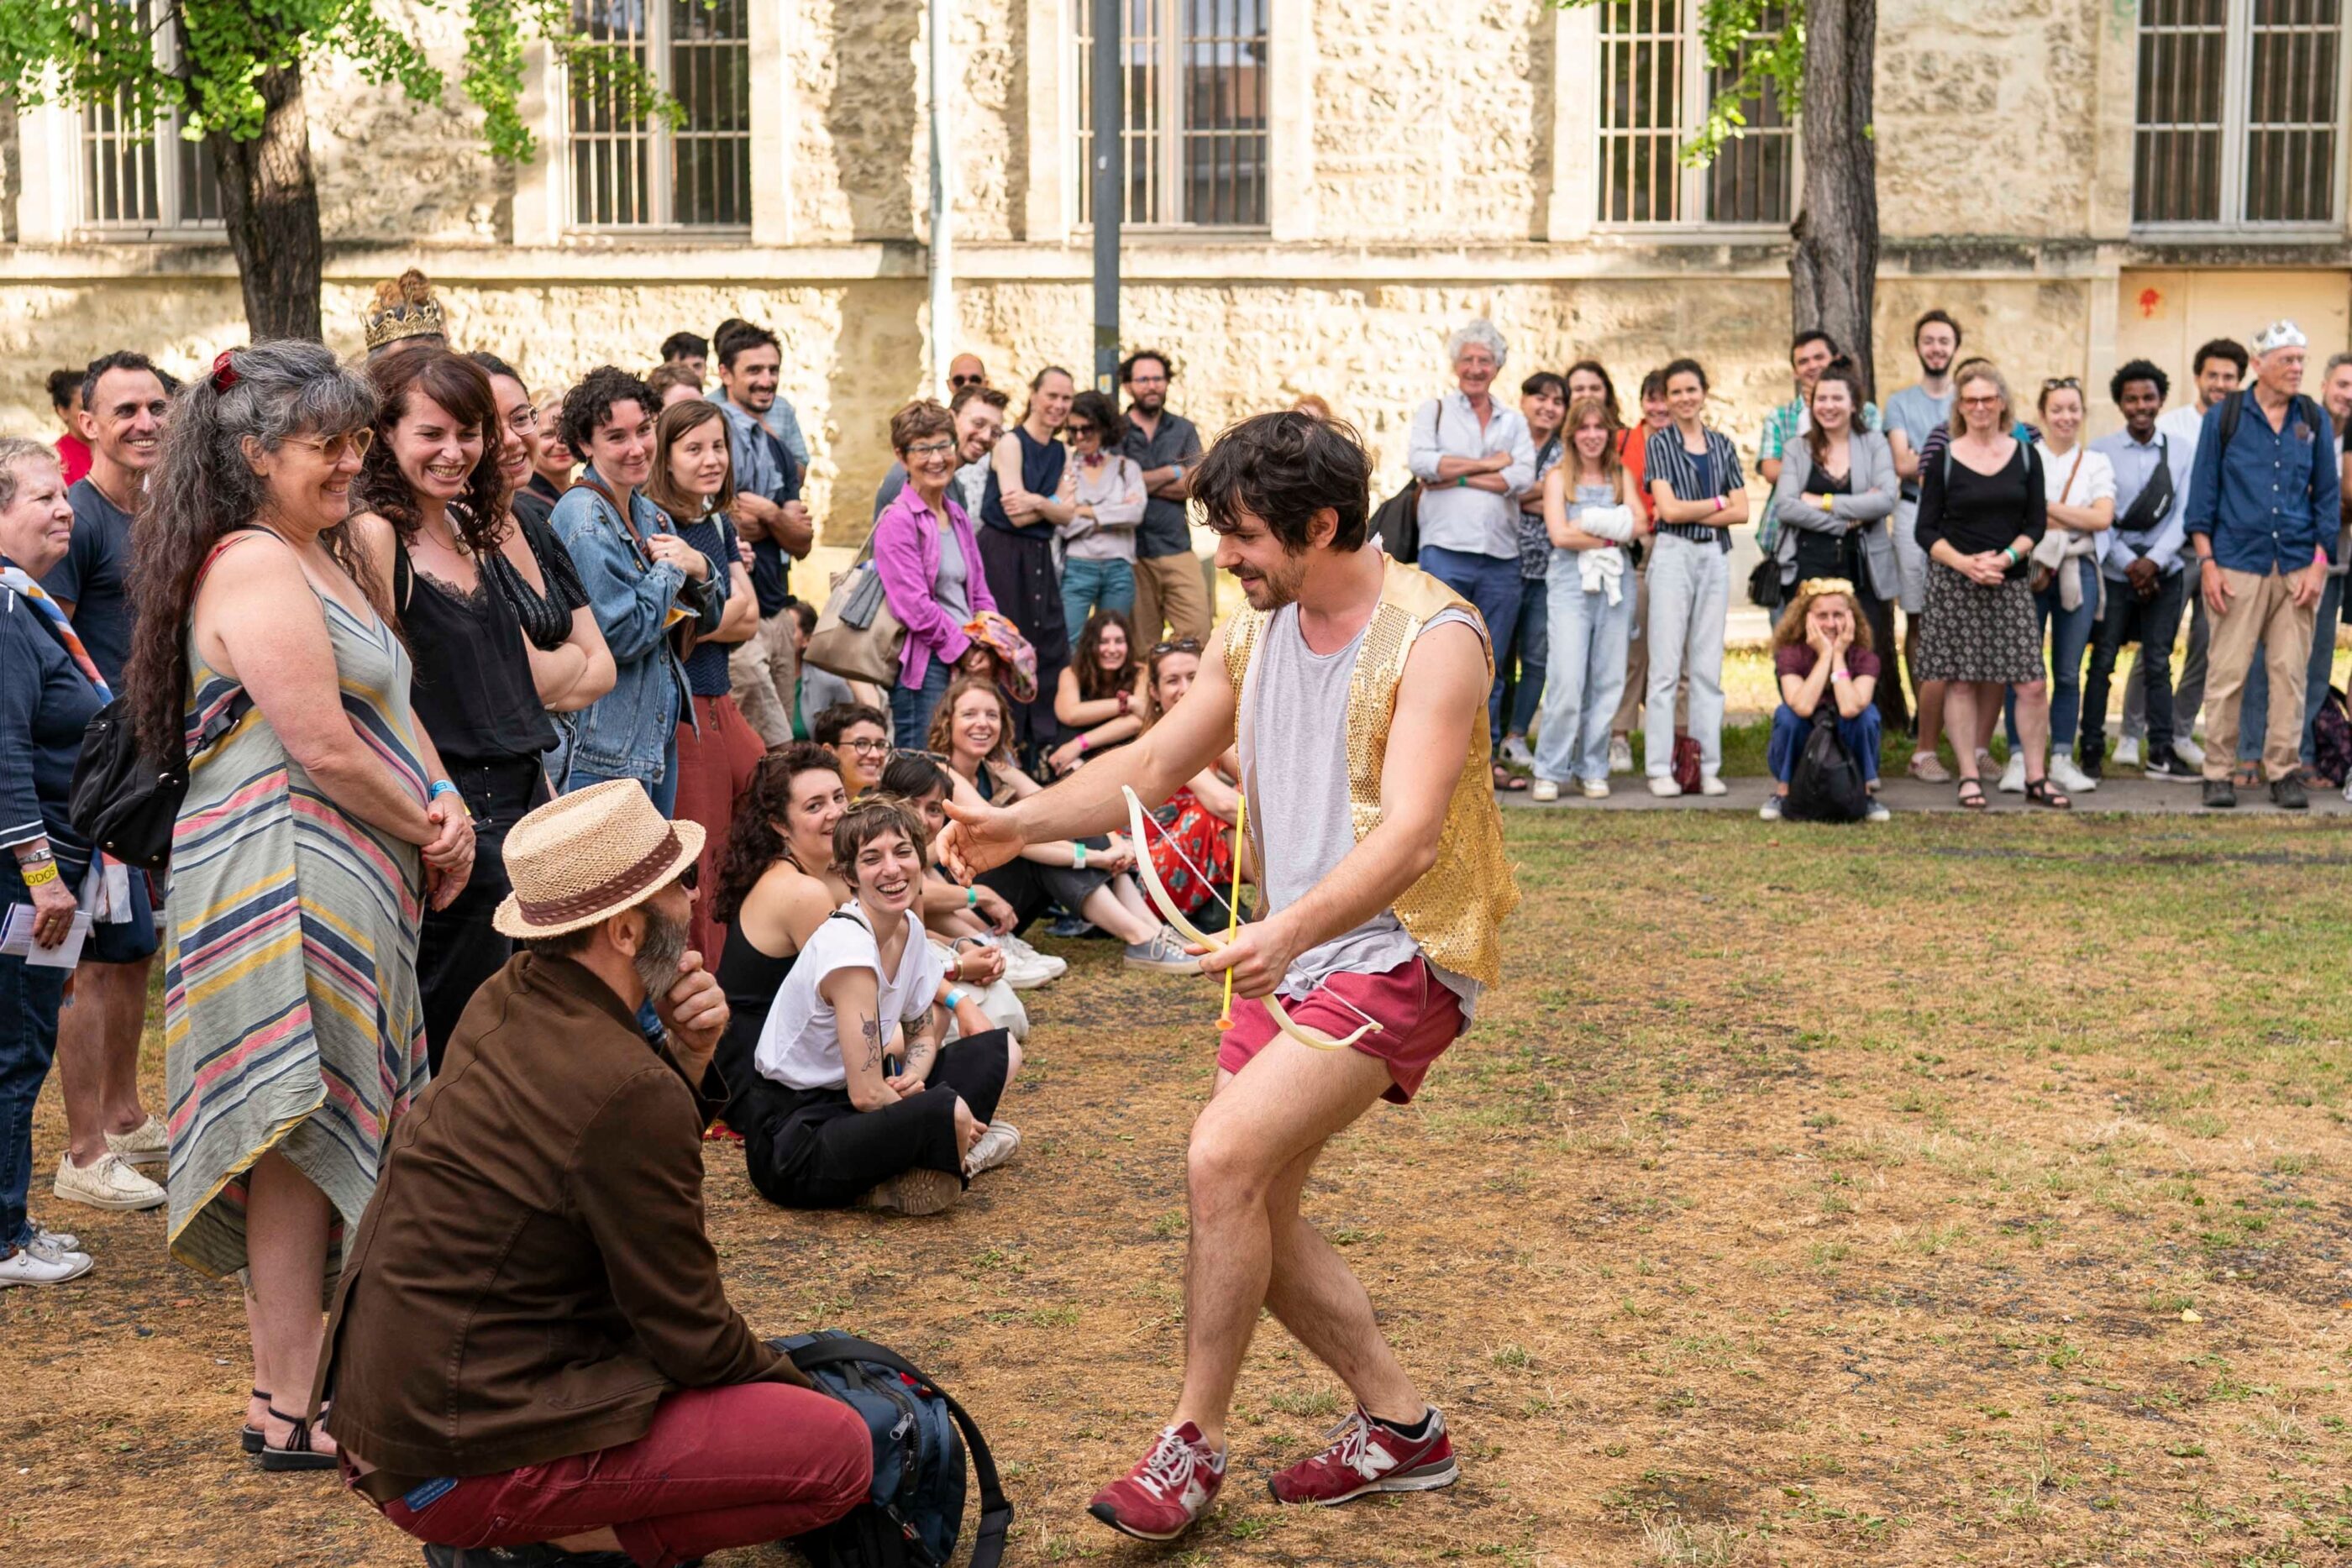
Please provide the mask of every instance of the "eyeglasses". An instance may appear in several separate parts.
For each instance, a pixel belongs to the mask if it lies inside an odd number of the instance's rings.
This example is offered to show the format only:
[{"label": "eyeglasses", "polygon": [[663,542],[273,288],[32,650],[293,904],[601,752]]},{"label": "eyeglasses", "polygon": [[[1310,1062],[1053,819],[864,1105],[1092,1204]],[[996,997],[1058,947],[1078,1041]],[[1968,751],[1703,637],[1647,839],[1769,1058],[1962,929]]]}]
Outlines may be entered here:
[{"label": "eyeglasses", "polygon": [[1159,642],[1150,650],[1153,656],[1174,653],[1199,653],[1202,650],[1202,643],[1192,636]]},{"label": "eyeglasses", "polygon": [[938,441],[926,443],[908,448],[906,455],[909,459],[953,454],[957,449],[953,441]]},{"label": "eyeglasses", "polygon": [[689,862],[675,879],[678,884],[690,892],[697,891],[698,886],[699,873],[698,861]]},{"label": "eyeglasses", "polygon": [[523,405],[518,409],[504,422],[509,429],[519,434],[528,434],[537,429],[539,423],[539,417],[536,411],[528,405]]},{"label": "eyeglasses", "polygon": [[882,739],[845,739],[840,744],[844,747],[862,755],[881,755],[888,750],[888,743]]},{"label": "eyeglasses", "polygon": [[341,463],[348,454],[363,458],[373,444],[373,431],[367,426],[320,438],[297,436],[283,437],[283,444],[315,448],[331,465]]},{"label": "eyeglasses", "polygon": [[2003,401],[1999,395],[1986,395],[1976,397],[1964,397],[1959,400],[1961,406],[1974,408],[1989,408],[2000,406]]}]

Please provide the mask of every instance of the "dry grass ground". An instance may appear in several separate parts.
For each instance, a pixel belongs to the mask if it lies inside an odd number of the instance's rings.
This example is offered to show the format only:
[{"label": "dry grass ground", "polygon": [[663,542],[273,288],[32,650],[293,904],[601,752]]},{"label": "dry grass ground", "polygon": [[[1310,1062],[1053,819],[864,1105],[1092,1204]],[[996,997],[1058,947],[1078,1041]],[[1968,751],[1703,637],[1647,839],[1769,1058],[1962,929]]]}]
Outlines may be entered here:
[{"label": "dry grass ground", "polygon": [[[2352,1560],[2352,1203],[2347,1202],[2348,837],[2318,822],[1902,819],[1886,830],[1811,830],[1692,815],[1511,814],[1527,906],[1511,928],[1509,979],[1411,1109],[1382,1108],[1330,1153],[1308,1204],[1371,1287],[1390,1333],[1455,1425],[1466,1473],[1450,1492],[1318,1512],[1276,1511],[1261,1482],[1343,1409],[1341,1391],[1269,1323],[1242,1378],[1232,1486],[1198,1534],[1172,1551],[1118,1540],[1084,1517],[1088,1491],[1130,1462],[1172,1396],[1181,1353],[1184,1132],[1210,1079],[1207,985],[1122,973],[1100,944],[1076,944],[1074,977],[1036,1002],[1031,1071],[1007,1107],[1029,1138],[1021,1160],[936,1222],[781,1214],[751,1195],[733,1152],[711,1154],[711,1223],[737,1302],[763,1328],[848,1324],[899,1345],[967,1399],[1009,1463],[1019,1563],[2056,1563],[2335,1564]],[[416,1549],[323,1478],[262,1478],[234,1451],[246,1361],[236,1295],[164,1260],[158,1217],[96,1217],[46,1203],[47,1218],[84,1231],[100,1267],[76,1287],[0,1296],[0,1562],[28,1564],[414,1563]],[[38,1150],[53,1161],[61,1134],[53,1099],[43,1106]]]}]

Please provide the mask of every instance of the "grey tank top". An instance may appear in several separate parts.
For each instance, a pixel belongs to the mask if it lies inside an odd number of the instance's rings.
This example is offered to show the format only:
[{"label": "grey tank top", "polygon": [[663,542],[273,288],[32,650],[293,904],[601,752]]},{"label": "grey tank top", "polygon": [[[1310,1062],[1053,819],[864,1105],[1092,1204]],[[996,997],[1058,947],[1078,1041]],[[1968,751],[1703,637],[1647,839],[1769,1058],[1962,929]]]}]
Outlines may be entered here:
[{"label": "grey tank top", "polygon": [[933,587],[935,600],[960,626],[971,618],[967,583],[968,565],[953,528],[943,527],[939,529],[940,561]]},{"label": "grey tank top", "polygon": [[[1241,760],[1255,787],[1248,807],[1256,841],[1265,848],[1261,886],[1269,910],[1284,908],[1301,898],[1332,872],[1354,847],[1347,771],[1347,724],[1350,680],[1364,632],[1329,655],[1312,652],[1300,631],[1296,604],[1279,609],[1259,634],[1250,684],[1252,751]],[[1421,954],[1418,944],[1391,910],[1383,910],[1358,926],[1297,956],[1277,990],[1285,998],[1300,998],[1335,973],[1383,974]],[[1481,988],[1479,982],[1433,965],[1433,973],[1458,997],[1466,1028]],[[1457,620],[1486,637],[1474,612],[1452,606],[1433,618],[1424,630]]]}]

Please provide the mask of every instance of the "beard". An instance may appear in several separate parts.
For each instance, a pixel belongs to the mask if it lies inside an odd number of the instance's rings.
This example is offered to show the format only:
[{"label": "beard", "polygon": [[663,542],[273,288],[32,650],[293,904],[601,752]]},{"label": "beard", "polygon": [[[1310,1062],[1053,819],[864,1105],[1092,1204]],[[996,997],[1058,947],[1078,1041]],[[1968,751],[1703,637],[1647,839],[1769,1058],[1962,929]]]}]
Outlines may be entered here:
[{"label": "beard", "polygon": [[1948,371],[1956,357],[1955,353],[1941,353],[1933,357],[1922,352],[1918,357],[1922,371],[1928,376],[1941,376]]},{"label": "beard", "polygon": [[649,998],[661,998],[677,981],[689,936],[684,924],[675,923],[648,904],[644,910],[647,925],[638,952],[633,959],[635,969]]},{"label": "beard", "polygon": [[1304,562],[1289,561],[1276,573],[1260,573],[1252,569],[1235,571],[1234,575],[1251,608],[1259,612],[1273,611],[1296,601],[1305,574]]}]

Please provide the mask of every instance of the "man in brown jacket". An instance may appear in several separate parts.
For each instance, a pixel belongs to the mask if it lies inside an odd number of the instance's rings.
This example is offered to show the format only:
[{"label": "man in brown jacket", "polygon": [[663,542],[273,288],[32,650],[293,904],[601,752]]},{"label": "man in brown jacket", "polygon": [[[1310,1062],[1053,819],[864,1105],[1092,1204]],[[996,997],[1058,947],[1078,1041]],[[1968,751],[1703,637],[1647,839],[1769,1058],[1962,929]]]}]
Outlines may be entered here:
[{"label": "man in brown jacket", "polygon": [[[449,1044],[443,1069],[404,1122],[341,1279],[315,1397],[350,1481],[442,1565],[489,1563],[487,1548],[524,1548],[496,1562],[674,1564],[718,1550],[797,1535],[839,1518],[868,1495],[872,1454],[865,1424],[761,1343],[726,1299],[704,1225],[700,1133],[713,1107],[697,1092],[729,1013],[717,984],[685,944],[702,829],[662,819],[636,783],[613,780],[554,800],[519,821],[506,844],[513,888],[495,920],[523,949],[475,995]],[[649,996],[667,1031],[664,1047],[649,1044],[635,1019]]]}]

